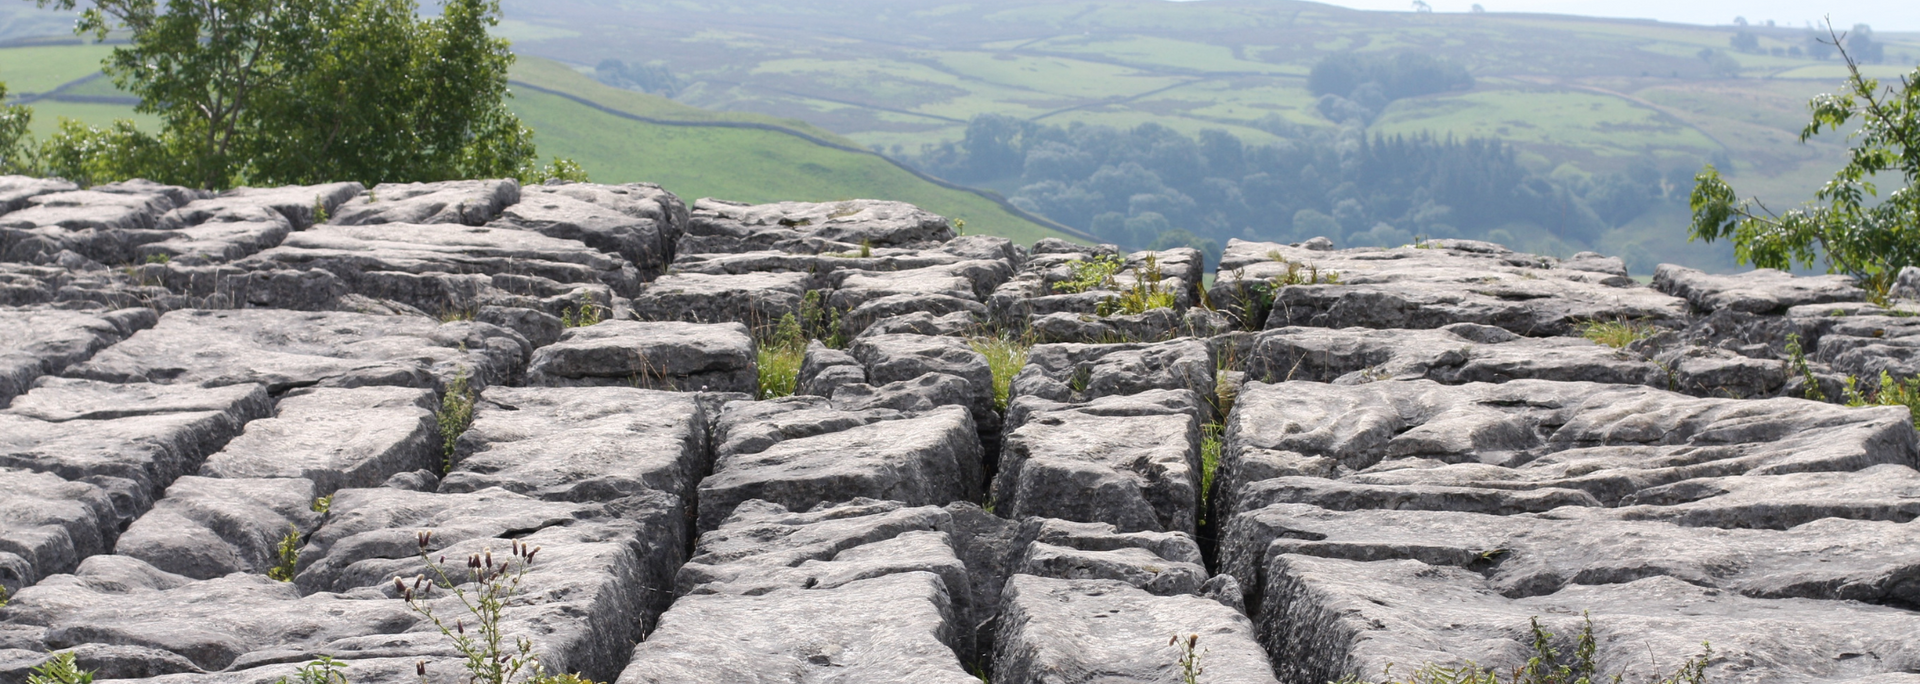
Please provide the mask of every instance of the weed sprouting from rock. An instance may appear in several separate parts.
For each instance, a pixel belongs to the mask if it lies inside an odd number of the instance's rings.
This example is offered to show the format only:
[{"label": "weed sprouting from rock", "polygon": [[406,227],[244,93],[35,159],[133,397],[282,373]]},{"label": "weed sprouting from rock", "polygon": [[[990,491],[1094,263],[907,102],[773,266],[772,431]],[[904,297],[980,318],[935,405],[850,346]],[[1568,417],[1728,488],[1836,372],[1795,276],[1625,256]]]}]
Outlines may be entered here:
[{"label": "weed sprouting from rock", "polygon": [[[472,684],[510,684],[524,672],[536,679],[544,679],[532,641],[525,637],[516,637],[510,645],[502,627],[505,610],[519,589],[539,550],[519,541],[513,541],[509,557],[496,561],[490,548],[468,556],[465,581],[457,581],[443,566],[444,556],[439,562],[429,556],[431,531],[417,534],[418,552],[432,576],[418,575],[411,582],[394,577],[395,589],[412,609],[431,622],[452,644],[463,660]],[[428,596],[436,589],[450,592],[465,612],[463,616],[443,616],[432,607]]]},{"label": "weed sprouting from rock", "polygon": [[1789,357],[1789,362],[1793,372],[1801,376],[1804,381],[1804,397],[1811,400],[1825,402],[1827,398],[1821,388],[1818,379],[1813,373],[1806,357],[1801,339],[1798,334],[1790,333],[1787,337],[1785,350]]},{"label": "weed sprouting from rock", "polygon": [[[1597,647],[1591,619],[1587,618],[1575,641],[1574,651],[1566,658],[1550,644],[1553,634],[1542,629],[1536,616],[1531,622],[1533,656],[1503,676],[1500,672],[1469,662],[1454,667],[1428,663],[1404,678],[1393,678],[1391,665],[1379,683],[1349,675],[1334,684],[1599,684],[1603,682],[1617,684],[1623,680],[1621,675],[1604,676],[1599,673],[1595,658]],[[1711,645],[1703,643],[1701,653],[1685,660],[1675,673],[1659,680],[1655,684],[1706,684],[1705,670],[1712,657]]]},{"label": "weed sprouting from rock", "polygon": [[292,679],[283,677],[278,680],[278,684],[350,684],[344,671],[348,665],[329,656],[322,655],[303,665]]},{"label": "weed sprouting from rock", "polygon": [[72,651],[54,653],[50,659],[38,666],[31,669],[26,680],[27,684],[91,684],[93,680],[93,672],[79,669]]},{"label": "weed sprouting from rock", "polygon": [[1199,650],[1197,644],[1199,636],[1195,634],[1191,634],[1184,638],[1176,635],[1171,638],[1168,645],[1179,649],[1181,653],[1178,663],[1181,684],[1198,684],[1200,675],[1206,671],[1200,664],[1200,659],[1204,652]]},{"label": "weed sprouting from rock", "polygon": [[796,316],[790,313],[785,314],[770,334],[757,345],[758,385],[755,397],[763,400],[791,395],[795,391],[808,340]]},{"label": "weed sprouting from rock", "polygon": [[290,524],[288,532],[277,545],[276,552],[276,565],[268,570],[266,574],[272,579],[283,582],[290,582],[294,578],[300,553],[300,546],[301,534],[298,528]]},{"label": "weed sprouting from rock", "polygon": [[1053,284],[1054,293],[1065,294],[1077,294],[1109,287],[1112,279],[1124,266],[1124,261],[1120,257],[1109,255],[1102,255],[1083,260],[1077,259],[1066,262],[1072,274],[1071,279]]},{"label": "weed sprouting from rock", "polygon": [[583,290],[579,293],[576,304],[563,311],[562,320],[563,326],[567,328],[584,327],[599,324],[603,319],[602,308],[594,301],[590,292]]},{"label": "weed sprouting from rock", "polygon": [[1003,336],[982,336],[969,339],[970,346],[985,358],[990,368],[993,380],[994,400],[997,409],[1004,412],[1008,405],[1012,380],[1026,364],[1031,344],[1011,337]]},{"label": "weed sprouting from rock", "polygon": [[1202,427],[1201,457],[1200,510],[1203,517],[1209,508],[1210,497],[1221,460],[1223,447],[1224,426],[1219,423],[1210,423]]},{"label": "weed sprouting from rock", "polygon": [[472,424],[476,398],[465,369],[457,373],[453,380],[449,383],[437,416],[437,422],[442,441],[443,461],[441,467],[441,475],[451,470],[459,436]]},{"label": "weed sprouting from rock", "polygon": [[1658,331],[1654,326],[1644,323],[1621,320],[1614,321],[1590,321],[1579,323],[1574,327],[1580,336],[1595,343],[1621,350],[1636,341],[1651,337]]},{"label": "weed sprouting from rock", "polygon": [[1119,296],[1106,299],[1097,304],[1096,314],[1103,317],[1114,315],[1138,315],[1154,309],[1172,308],[1178,303],[1174,293],[1161,285],[1164,275],[1155,256],[1149,254],[1144,265],[1134,269],[1134,284],[1123,289]]},{"label": "weed sprouting from rock", "polygon": [[324,514],[329,514],[331,505],[333,499],[333,495],[318,497],[311,503],[310,508],[313,512]]}]

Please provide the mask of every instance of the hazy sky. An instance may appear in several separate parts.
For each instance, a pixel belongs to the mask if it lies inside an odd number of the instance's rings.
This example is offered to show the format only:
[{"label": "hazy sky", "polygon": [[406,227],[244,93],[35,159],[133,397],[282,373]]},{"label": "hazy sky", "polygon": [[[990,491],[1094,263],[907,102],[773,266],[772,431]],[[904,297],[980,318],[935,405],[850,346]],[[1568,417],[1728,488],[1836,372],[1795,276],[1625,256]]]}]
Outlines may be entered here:
[{"label": "hazy sky", "polygon": [[[1920,1],[1912,0],[1478,0],[1489,11],[1539,12],[1656,19],[1664,21],[1703,24],[1730,24],[1737,15],[1756,23],[1772,18],[1779,24],[1797,26],[1830,15],[1839,27],[1868,22],[1880,31],[1920,31]],[[1363,9],[1408,11],[1412,0],[1318,0],[1330,4]],[[1436,12],[1467,12],[1475,0],[1426,0]]]}]

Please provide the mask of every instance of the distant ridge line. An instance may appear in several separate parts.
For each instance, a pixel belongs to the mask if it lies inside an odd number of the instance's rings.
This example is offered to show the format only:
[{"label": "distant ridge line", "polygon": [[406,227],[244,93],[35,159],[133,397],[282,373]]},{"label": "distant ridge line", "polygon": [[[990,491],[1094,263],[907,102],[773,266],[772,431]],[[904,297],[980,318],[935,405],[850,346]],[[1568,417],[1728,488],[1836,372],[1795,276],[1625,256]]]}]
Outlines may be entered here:
[{"label": "distant ridge line", "polygon": [[828,148],[876,157],[920,179],[947,189],[966,192],[993,202],[1011,214],[1045,227],[1097,244],[1102,241],[1090,234],[1021,209],[997,193],[961,185],[933,176],[886,156],[864,148],[842,144],[789,128],[763,123],[731,121],[700,122],[652,118],[613,108],[580,96],[516,80],[509,80],[510,85],[536,92],[563,98],[616,117],[657,125],[688,127],[711,127],[762,130],[790,135]]}]

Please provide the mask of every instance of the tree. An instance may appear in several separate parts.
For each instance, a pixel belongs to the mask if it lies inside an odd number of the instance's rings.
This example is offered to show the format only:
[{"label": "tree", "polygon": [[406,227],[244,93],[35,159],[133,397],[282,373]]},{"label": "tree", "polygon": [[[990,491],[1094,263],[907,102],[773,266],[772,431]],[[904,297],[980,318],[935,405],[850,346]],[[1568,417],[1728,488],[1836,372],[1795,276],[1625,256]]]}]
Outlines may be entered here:
[{"label": "tree", "polygon": [[1758,36],[1750,32],[1744,31],[1740,31],[1730,38],[1730,47],[1737,51],[1747,53],[1761,52]]},{"label": "tree", "polygon": [[[32,118],[32,110],[22,105],[0,105],[0,174],[18,174],[34,172],[36,165],[34,155],[27,136],[28,128]],[[8,92],[5,84],[0,81],[0,103],[4,103]]]},{"label": "tree", "polygon": [[[1849,75],[1840,94],[1822,94],[1811,101],[1812,120],[1800,133],[1802,143],[1816,135],[1856,128],[1848,161],[1806,206],[1775,213],[1756,199],[1741,200],[1712,164],[1697,175],[1690,203],[1693,214],[1691,237],[1704,240],[1729,239],[1740,261],[1760,267],[1782,269],[1824,262],[1828,272],[1855,275],[1868,290],[1883,296],[1902,267],[1920,264],[1920,198],[1914,183],[1920,176],[1920,68],[1901,78],[1897,88],[1863,76],[1843,40],[1828,26],[1833,44],[1847,64]],[[1877,179],[1895,175],[1905,184],[1876,204],[1869,200],[1880,195]]]},{"label": "tree", "polygon": [[[501,15],[498,0],[446,0],[439,18],[420,18],[414,0],[164,0],[98,0],[84,11],[75,31],[101,39],[124,30],[131,40],[108,56],[104,68],[119,87],[141,98],[136,111],[159,116],[162,130],[149,134],[123,122],[107,129],[65,125],[47,151],[69,170],[103,180],[136,176],[215,189],[242,183],[285,184],[354,179],[364,183],[533,175],[535,154],[530,131],[505,107],[507,68],[514,60],[506,41],[487,35]],[[77,0],[36,0],[41,5],[73,10]]]}]

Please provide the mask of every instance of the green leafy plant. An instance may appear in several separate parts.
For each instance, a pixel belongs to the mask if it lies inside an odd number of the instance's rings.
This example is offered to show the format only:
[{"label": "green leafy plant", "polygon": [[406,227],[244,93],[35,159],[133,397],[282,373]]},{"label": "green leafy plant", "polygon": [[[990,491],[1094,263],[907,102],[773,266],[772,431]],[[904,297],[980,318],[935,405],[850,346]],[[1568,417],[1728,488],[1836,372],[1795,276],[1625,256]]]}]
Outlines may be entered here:
[{"label": "green leafy plant", "polygon": [[[1729,239],[1739,260],[1759,267],[1789,269],[1797,264],[1810,267],[1823,260],[1828,272],[1852,275],[1884,307],[1893,279],[1904,266],[1920,265],[1920,190],[1913,187],[1920,178],[1920,68],[1901,78],[1897,88],[1863,76],[1843,37],[1828,23],[1828,35],[1847,65],[1848,75],[1842,93],[1818,95],[1809,102],[1813,120],[1799,133],[1802,143],[1824,132],[1848,131],[1853,144],[1847,162],[1804,207],[1775,212],[1756,199],[1742,200],[1711,164],[1696,176],[1690,202],[1692,212],[1691,239]],[[1879,201],[1878,179],[1897,178],[1905,184]]]},{"label": "green leafy plant", "polygon": [[[33,115],[32,109],[23,105],[0,105],[0,174],[20,174],[33,175],[42,173],[36,147],[29,138],[29,129]],[[0,82],[0,104],[7,100],[7,86]]]},{"label": "green leafy plant", "polygon": [[10,596],[8,591],[4,585],[0,585],[0,608],[5,608],[8,604],[10,600]]},{"label": "green leafy plant", "polygon": [[563,313],[562,317],[563,327],[570,328],[592,326],[602,322],[603,318],[602,308],[595,302],[590,291],[581,290],[574,305],[567,308]]},{"label": "green leafy plant", "polygon": [[1096,314],[1103,317],[1114,315],[1138,315],[1154,309],[1173,308],[1177,301],[1174,292],[1162,286],[1164,275],[1155,256],[1148,255],[1143,265],[1134,269],[1134,283],[1122,289],[1121,295],[1104,300],[1097,305]]},{"label": "green leafy plant", "polygon": [[277,561],[275,566],[269,569],[266,574],[272,579],[283,582],[293,581],[300,554],[300,546],[301,534],[298,528],[289,523],[289,530],[277,545],[276,552]]},{"label": "green leafy plant", "polygon": [[1069,260],[1066,264],[1070,269],[1071,277],[1067,280],[1053,284],[1053,291],[1062,294],[1077,294],[1109,287],[1113,276],[1124,267],[1124,260],[1117,256],[1109,255],[1103,255],[1084,259]]},{"label": "green leafy plant", "polygon": [[93,672],[79,670],[73,653],[69,651],[56,653],[48,660],[30,671],[27,678],[27,684],[91,684],[93,680]]},{"label": "green leafy plant", "polygon": [[969,339],[970,346],[984,357],[992,373],[995,407],[1004,413],[1008,405],[1012,380],[1026,364],[1031,344],[1022,340],[1006,336],[980,336]]},{"label": "green leafy plant", "polygon": [[459,438],[471,425],[473,420],[476,398],[466,370],[462,368],[448,385],[436,417],[443,445],[442,475],[450,471]]},{"label": "green leafy plant", "polygon": [[1275,287],[1283,287],[1301,285],[1341,284],[1341,274],[1333,270],[1322,270],[1313,264],[1291,261],[1276,250],[1269,252],[1268,256],[1271,260],[1282,263],[1286,266],[1286,272],[1273,278],[1272,282]]},{"label": "green leafy plant", "polygon": [[329,656],[322,655],[303,665],[292,679],[283,677],[278,680],[278,684],[350,684],[345,674],[346,664]]},{"label": "green leafy plant", "polygon": [[803,363],[808,340],[796,316],[790,313],[784,315],[771,332],[758,344],[757,355],[758,386],[755,397],[763,400],[791,395],[796,390],[799,371]]},{"label": "green leafy plant", "polygon": [[[459,581],[428,554],[432,533],[423,530],[416,537],[419,556],[425,562],[430,575],[417,575],[411,583],[396,577],[395,587],[410,608],[425,618],[453,643],[455,650],[462,655],[470,682],[474,684],[510,684],[524,672],[538,680],[543,674],[530,638],[518,637],[509,645],[502,626],[505,611],[518,591],[539,550],[517,540],[512,542],[509,557],[497,562],[490,548],[469,556],[466,563],[466,577]],[[437,613],[428,599],[434,590],[449,591],[457,600],[463,616],[444,616]],[[474,623],[471,632],[466,624],[469,619]]]},{"label": "green leafy plant", "polygon": [[847,342],[841,323],[841,311],[827,303],[825,290],[810,290],[803,297],[800,303],[798,318],[802,330],[808,338],[819,340],[829,348],[844,348]]},{"label": "green leafy plant", "polygon": [[1181,684],[1198,684],[1200,675],[1206,671],[1200,664],[1200,660],[1205,651],[1198,651],[1197,643],[1199,636],[1195,634],[1191,634],[1184,638],[1176,635],[1171,638],[1168,645],[1177,648],[1181,653],[1178,663],[1180,680]]},{"label": "green leafy plant", "polygon": [[170,263],[171,255],[164,253],[149,254],[145,259],[145,263],[152,264],[165,264]]},{"label": "green leafy plant", "polygon": [[1797,333],[1790,333],[1787,337],[1785,350],[1789,357],[1789,364],[1794,372],[1802,377],[1804,386],[1804,397],[1811,400],[1825,402],[1827,398],[1822,390],[1818,379],[1813,372],[1805,354],[1801,339]]},{"label": "green leafy plant", "polygon": [[328,210],[324,202],[321,197],[316,196],[311,209],[313,224],[325,224],[330,218]]},{"label": "green leafy plant", "polygon": [[310,505],[310,509],[314,512],[324,514],[328,514],[333,500],[333,495],[326,495],[315,499]]},{"label": "green leafy plant", "polygon": [[1619,349],[1624,348],[1633,342],[1651,337],[1657,332],[1657,328],[1649,324],[1623,320],[1613,321],[1587,321],[1576,324],[1575,329],[1580,336],[1595,343]]}]

